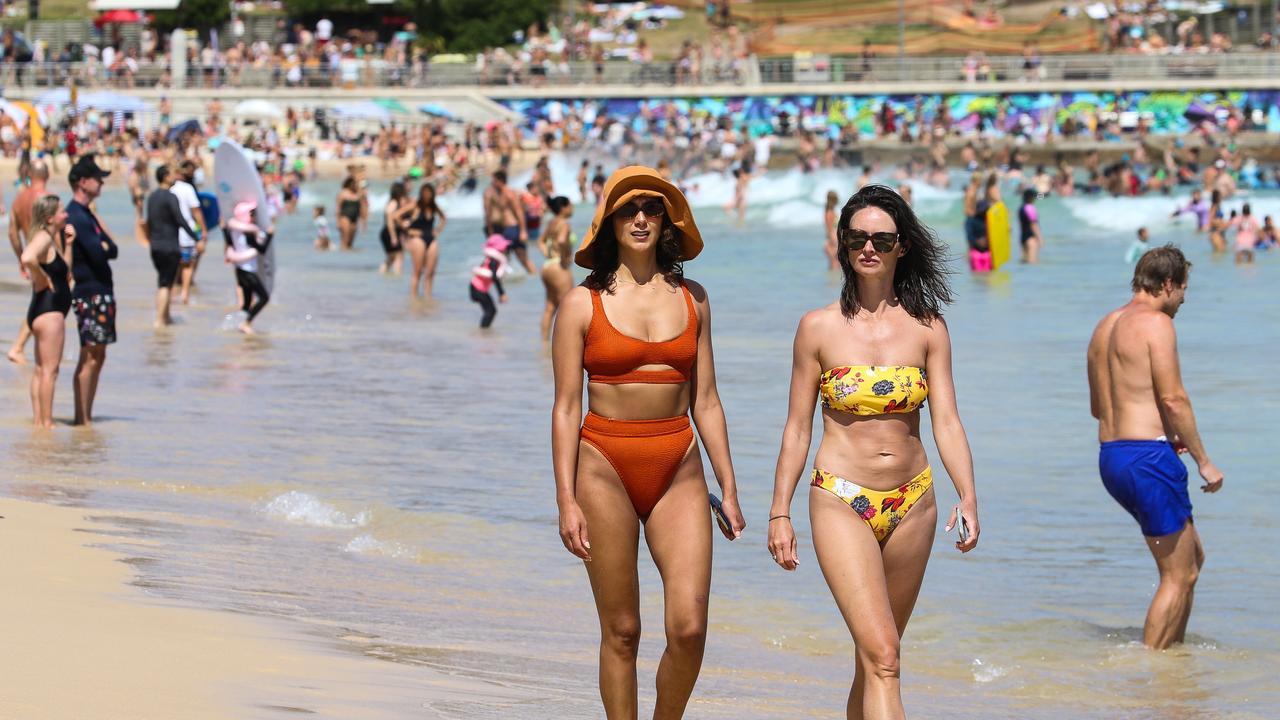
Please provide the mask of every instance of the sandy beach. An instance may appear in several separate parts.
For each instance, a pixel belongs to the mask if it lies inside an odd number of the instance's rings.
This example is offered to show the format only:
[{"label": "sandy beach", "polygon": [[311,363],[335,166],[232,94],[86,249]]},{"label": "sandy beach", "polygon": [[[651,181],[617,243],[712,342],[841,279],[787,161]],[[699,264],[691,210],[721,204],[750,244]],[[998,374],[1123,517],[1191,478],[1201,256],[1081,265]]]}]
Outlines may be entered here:
[{"label": "sandy beach", "polygon": [[447,717],[433,707],[480,697],[492,699],[505,693],[482,683],[437,674],[429,669],[376,660],[319,631],[283,621],[271,622],[242,615],[183,606],[153,598],[130,582],[132,576],[127,547],[139,543],[124,530],[137,519],[0,497],[0,555],[6,559],[6,591],[0,594],[0,619],[6,652],[0,654],[0,717],[28,720],[109,720],[267,718],[298,714],[338,718]]}]

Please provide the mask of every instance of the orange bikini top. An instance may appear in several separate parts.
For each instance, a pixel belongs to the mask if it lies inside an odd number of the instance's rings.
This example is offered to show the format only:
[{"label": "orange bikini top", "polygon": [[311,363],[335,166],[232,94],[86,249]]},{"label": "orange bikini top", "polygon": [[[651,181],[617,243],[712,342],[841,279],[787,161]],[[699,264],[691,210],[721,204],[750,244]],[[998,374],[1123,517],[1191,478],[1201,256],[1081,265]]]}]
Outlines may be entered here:
[{"label": "orange bikini top", "polygon": [[[697,350],[697,315],[693,300],[683,282],[681,286],[686,302],[688,314],[686,327],[681,334],[670,340],[658,342],[643,341],[623,334],[614,327],[605,314],[599,291],[591,288],[593,312],[585,340],[583,363],[589,382],[608,384],[642,383],[647,384],[678,384],[690,381]],[[671,369],[657,370],[635,370],[643,365],[666,365]]]}]

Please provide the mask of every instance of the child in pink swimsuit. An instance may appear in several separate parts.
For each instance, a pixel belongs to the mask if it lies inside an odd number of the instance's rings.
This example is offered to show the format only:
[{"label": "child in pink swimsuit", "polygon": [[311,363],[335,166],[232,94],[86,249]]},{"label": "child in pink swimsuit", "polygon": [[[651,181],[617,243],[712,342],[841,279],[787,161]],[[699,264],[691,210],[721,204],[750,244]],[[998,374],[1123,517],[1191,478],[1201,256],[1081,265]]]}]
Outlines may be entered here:
[{"label": "child in pink swimsuit", "polygon": [[484,244],[482,262],[473,269],[469,289],[471,300],[479,304],[482,309],[481,329],[490,327],[496,315],[497,309],[490,292],[491,287],[497,286],[500,302],[506,302],[507,298],[500,277],[506,274],[508,265],[505,253],[511,243],[502,234],[502,226],[490,227],[490,235]]}]

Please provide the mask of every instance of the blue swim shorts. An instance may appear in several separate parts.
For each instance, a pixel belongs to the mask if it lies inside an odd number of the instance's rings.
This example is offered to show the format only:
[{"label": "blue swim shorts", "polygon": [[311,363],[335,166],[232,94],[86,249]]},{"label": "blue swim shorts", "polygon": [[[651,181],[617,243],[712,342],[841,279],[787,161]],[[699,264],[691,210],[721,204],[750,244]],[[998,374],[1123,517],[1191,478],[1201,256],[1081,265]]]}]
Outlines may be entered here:
[{"label": "blue swim shorts", "polygon": [[512,251],[526,249],[527,245],[526,241],[520,241],[519,236],[520,231],[518,225],[514,225],[505,227],[502,233],[505,238],[509,241],[508,251]]},{"label": "blue swim shorts", "polygon": [[1192,517],[1192,507],[1188,491],[1188,470],[1168,442],[1157,440],[1121,440],[1102,443],[1099,456],[1099,470],[1104,485],[1113,498],[1137,520],[1144,536],[1159,537],[1180,531]]}]

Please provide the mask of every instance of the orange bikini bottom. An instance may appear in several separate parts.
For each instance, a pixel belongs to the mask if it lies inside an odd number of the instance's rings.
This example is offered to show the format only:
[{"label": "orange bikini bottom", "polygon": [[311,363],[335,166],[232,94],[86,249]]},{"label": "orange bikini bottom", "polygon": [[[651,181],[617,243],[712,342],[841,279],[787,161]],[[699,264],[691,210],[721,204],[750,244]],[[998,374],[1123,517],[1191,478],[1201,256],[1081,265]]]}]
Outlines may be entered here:
[{"label": "orange bikini bottom", "polygon": [[584,420],[580,435],[580,439],[598,450],[616,471],[639,517],[645,520],[668,489],[694,438],[688,415],[654,420],[623,420],[607,418],[588,412]]}]

